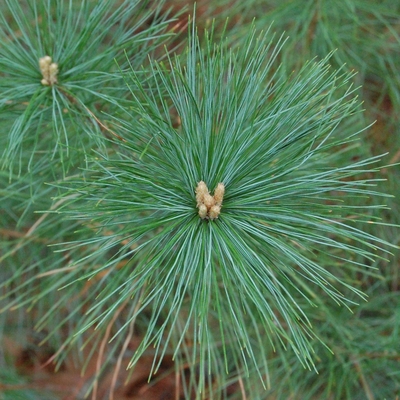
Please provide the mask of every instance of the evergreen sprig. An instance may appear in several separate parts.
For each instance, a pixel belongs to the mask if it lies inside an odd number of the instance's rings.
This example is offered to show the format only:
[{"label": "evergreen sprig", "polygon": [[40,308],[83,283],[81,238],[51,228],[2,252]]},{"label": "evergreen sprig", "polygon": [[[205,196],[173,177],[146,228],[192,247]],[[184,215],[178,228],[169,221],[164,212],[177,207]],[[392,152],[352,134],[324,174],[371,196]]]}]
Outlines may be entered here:
[{"label": "evergreen sprig", "polygon": [[[2,78],[0,82],[0,117],[11,122],[3,141],[2,167],[12,169],[16,162],[20,168],[27,168],[25,160],[28,155],[29,169],[39,158],[49,154],[55,154],[65,170],[83,158],[82,153],[101,144],[103,136],[109,134],[101,123],[99,109],[104,111],[120,107],[124,97],[124,85],[118,74],[115,59],[122,61],[128,56],[132,64],[139,68],[147,57],[167,34],[166,30],[169,19],[164,15],[159,15],[162,3],[153,10],[147,9],[147,2],[126,0],[118,4],[110,0],[102,0],[95,3],[88,0],[79,2],[58,0],[52,2],[29,0],[20,1],[6,0],[0,18],[0,68]],[[46,79],[46,74],[43,70],[49,67],[54,69],[51,82]],[[24,152],[28,148],[30,156]]]},{"label": "evergreen sprig", "polygon": [[[400,243],[397,228],[399,208],[395,200],[387,199],[391,208],[382,205],[381,186],[391,193],[398,193],[398,168],[382,168],[378,154],[390,150],[389,164],[399,161],[398,118],[400,82],[396,68],[399,58],[399,7],[389,0],[309,1],[219,0],[199,3],[199,26],[211,26],[209,16],[223,18],[199,39],[192,23],[187,50],[183,51],[187,35],[176,36],[177,56],[158,51],[159,44],[170,46],[167,7],[158,2],[118,0],[16,1],[0,1],[0,119],[2,123],[0,173],[0,337],[15,338],[25,347],[35,335],[35,346],[47,342],[57,369],[74,357],[87,373],[96,369],[83,390],[98,399],[98,383],[113,378],[107,388],[111,397],[121,379],[121,370],[149,356],[154,359],[150,374],[158,373],[153,384],[165,376],[163,359],[173,359],[176,389],[184,398],[319,399],[395,398],[399,393],[399,349],[398,262],[385,263],[385,249]],[[39,398],[41,394],[23,388],[6,345],[0,348],[0,385],[6,397]],[[254,27],[269,26],[273,19],[276,31],[287,31],[289,38],[273,38],[269,32],[258,34]],[[379,122],[365,133],[367,125],[377,117]],[[179,8],[186,1],[165,2]],[[367,112],[360,112],[359,92]],[[257,17],[252,28],[245,22]],[[185,23],[181,18],[174,30]]]},{"label": "evergreen sprig", "polygon": [[[321,296],[348,307],[355,303],[354,294],[363,297],[361,291],[346,282],[346,271],[361,271],[383,253],[387,242],[361,230],[363,223],[380,223],[368,215],[368,197],[382,195],[375,188],[380,179],[376,177],[378,157],[353,161],[360,135],[351,128],[352,116],[359,111],[359,104],[350,83],[351,74],[341,71],[330,71],[328,59],[312,61],[288,78],[281,74],[276,59],[285,40],[271,40],[269,32],[258,37],[253,29],[240,49],[231,51],[208,35],[201,46],[193,29],[184,62],[178,56],[169,58],[167,63],[151,63],[151,91],[133,69],[127,78],[133,100],[125,115],[113,116],[114,129],[122,139],[117,154],[99,154],[92,168],[65,195],[74,196],[57,211],[84,224],[83,233],[63,248],[78,254],[82,248],[86,255],[76,260],[68,287],[90,279],[98,282],[95,301],[91,301],[85,316],[75,329],[80,335],[93,327],[102,332],[118,310],[129,303],[131,308],[113,337],[117,338],[141,315],[148,315],[147,330],[131,362],[133,366],[151,344],[155,347],[154,373],[168,350],[170,341],[174,344],[173,355],[179,360],[188,360],[191,366],[199,364],[199,378],[195,384],[198,396],[213,387],[206,374],[227,371],[249,371],[249,362],[263,380],[268,376],[266,338],[272,348],[289,345],[305,367],[313,367],[313,344],[316,337],[309,309],[319,304]],[[199,181],[204,181],[211,192],[222,181],[225,191],[219,217],[213,220],[200,218],[195,192]],[[190,347],[185,341],[192,337]]]}]

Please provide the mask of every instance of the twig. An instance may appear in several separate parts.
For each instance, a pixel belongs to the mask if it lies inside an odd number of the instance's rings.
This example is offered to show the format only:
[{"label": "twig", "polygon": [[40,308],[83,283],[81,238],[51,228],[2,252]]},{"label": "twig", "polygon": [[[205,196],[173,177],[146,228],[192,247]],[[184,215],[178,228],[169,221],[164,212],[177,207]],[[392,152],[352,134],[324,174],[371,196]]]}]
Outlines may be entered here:
[{"label": "twig", "polygon": [[[72,198],[78,197],[77,196],[77,194],[74,194],[61,199],[50,207],[50,210],[42,215],[30,228],[26,233],[20,236],[22,238],[30,238],[33,234],[34,232],[39,226],[47,217],[50,213],[51,211],[55,209],[64,202]],[[23,246],[23,242],[22,241],[17,244],[15,248],[11,251],[10,256],[14,254]]]},{"label": "twig", "polygon": [[60,205],[66,201],[77,197],[79,195],[77,194],[72,194],[74,195],[66,196],[67,197],[61,199],[50,207],[50,210],[42,215],[31,227],[27,232],[25,236],[28,237],[32,235],[33,233],[37,228],[44,220],[50,213],[50,211],[52,211],[58,207]]},{"label": "twig", "polygon": [[[129,329],[123,345],[117,360],[112,379],[110,387],[110,392],[109,399],[114,400],[114,393],[117,381],[117,378],[120,371],[123,357],[130,342],[132,338],[134,330],[134,325],[136,320],[136,316],[134,317],[129,325]],[[141,297],[143,293],[145,287],[143,287],[139,300],[136,305],[133,312],[136,314],[141,304]]]},{"label": "twig", "polygon": [[100,346],[99,353],[97,359],[96,367],[96,371],[95,375],[96,377],[93,388],[92,396],[92,400],[96,400],[97,398],[98,381],[99,373],[101,366],[105,349],[114,323],[126,305],[129,300],[128,297],[116,311],[107,326],[106,331]]},{"label": "twig", "polygon": [[180,398],[180,375],[179,371],[176,371],[175,374],[175,400],[179,400]]},{"label": "twig", "polygon": [[247,396],[246,395],[244,386],[243,381],[241,376],[240,375],[238,380],[242,396],[242,398],[243,400],[247,400]]},{"label": "twig", "polygon": [[356,370],[358,372],[361,384],[363,388],[368,400],[375,400],[375,398],[369,385],[363,373],[359,360],[352,356],[352,360]]}]

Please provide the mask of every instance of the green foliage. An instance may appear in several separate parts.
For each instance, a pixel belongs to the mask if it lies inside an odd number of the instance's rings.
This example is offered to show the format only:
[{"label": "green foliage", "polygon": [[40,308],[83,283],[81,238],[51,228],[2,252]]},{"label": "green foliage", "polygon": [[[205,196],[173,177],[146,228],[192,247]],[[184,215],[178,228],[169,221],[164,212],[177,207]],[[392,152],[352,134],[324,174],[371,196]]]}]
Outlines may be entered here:
[{"label": "green foliage", "polygon": [[[168,21],[164,18],[159,19],[153,12],[144,10],[144,3],[139,1],[124,1],[116,7],[114,1],[102,0],[93,5],[90,1],[75,2],[59,0],[52,2],[26,0],[22,2],[6,0],[5,11],[1,15],[0,42],[0,68],[2,72],[0,87],[0,110],[10,121],[2,158],[4,167],[12,168],[15,161],[23,162],[27,155],[21,153],[28,148],[31,155],[29,166],[36,161],[35,155],[58,153],[58,157],[65,170],[76,160],[78,155],[100,144],[101,133],[100,111],[112,110],[122,106],[124,89],[115,60],[124,60],[126,55],[138,69],[165,33],[165,28]],[[38,60],[47,55],[58,65],[57,85],[43,85]],[[75,155],[69,157],[70,148]],[[7,14],[13,21],[8,23]],[[150,15],[157,23],[151,22]]]},{"label": "green foliage", "polygon": [[[241,12],[241,25],[220,27],[218,22],[199,36],[192,21],[178,51],[159,51],[159,44],[169,45],[168,12],[141,1],[16,1],[6,0],[0,23],[0,71],[0,117],[4,127],[1,184],[0,296],[4,336],[31,326],[58,351],[54,358],[57,369],[77,353],[83,371],[90,369],[91,358],[97,357],[96,369],[86,392],[97,398],[97,383],[111,365],[115,378],[123,365],[137,368],[144,356],[154,357],[150,375],[159,373],[163,359],[173,359],[183,398],[319,399],[393,398],[399,391],[398,265],[386,259],[399,243],[397,203],[392,211],[385,205],[399,189],[394,180],[398,170],[385,167],[379,154],[388,150],[387,145],[373,146],[374,130],[367,124],[375,113],[384,114],[381,108],[387,91],[393,108],[398,107],[399,80],[394,68],[399,42],[395,16],[387,14],[387,3],[363,2],[278,2],[235,2],[230,12]],[[200,218],[196,187],[204,180],[212,195],[219,182],[226,187],[217,219]],[[57,83],[43,84],[38,60],[48,54],[58,65]],[[268,27],[273,16],[278,33],[286,28],[296,40],[257,29],[260,24]],[[378,99],[372,95],[371,73],[387,85]],[[265,12],[251,25],[245,23],[253,9]],[[208,5],[226,16],[226,0]],[[363,114],[359,94],[375,110]],[[394,115],[386,115],[387,130],[399,123]],[[334,23],[341,14],[347,16],[341,26]],[[129,350],[134,336],[138,345]],[[362,72],[358,75],[343,63]]]}]

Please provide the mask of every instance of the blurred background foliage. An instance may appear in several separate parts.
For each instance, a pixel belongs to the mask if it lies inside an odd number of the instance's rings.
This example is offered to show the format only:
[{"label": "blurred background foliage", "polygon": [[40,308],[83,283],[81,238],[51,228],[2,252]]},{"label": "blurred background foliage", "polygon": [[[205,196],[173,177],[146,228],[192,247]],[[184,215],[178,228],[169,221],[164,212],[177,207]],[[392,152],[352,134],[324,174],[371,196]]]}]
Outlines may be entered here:
[{"label": "blurred background foliage", "polygon": [[[9,133],[25,135],[43,126],[54,133],[57,146],[45,135],[27,137],[22,146],[13,152],[13,160],[3,156],[0,174],[0,284],[4,295],[0,328],[2,347],[0,355],[0,399],[81,399],[94,387],[95,399],[109,398],[109,386],[114,390],[114,399],[162,399],[193,398],[193,385],[177,387],[177,364],[187,375],[200,373],[185,364],[185,358],[172,362],[168,353],[157,376],[148,383],[147,378],[153,364],[145,356],[137,369],[127,373],[121,368],[125,354],[132,355],[138,337],[145,335],[149,316],[144,313],[129,332],[129,342],[123,336],[108,346],[109,330],[102,337],[90,331],[86,338],[71,336],[74,326],[84,323],[87,306],[94,297],[89,290],[91,285],[100,285],[106,274],[90,281],[80,281],[79,286],[68,286],[61,295],[43,280],[38,282],[36,277],[50,275],[52,270],[76,268],[69,264],[76,250],[81,258],[90,253],[90,249],[71,249],[62,264],[52,245],[77,239],[70,234],[79,227],[43,211],[56,208],[53,199],[60,193],[56,184],[75,177],[86,163],[86,149],[101,151],[114,134],[104,111],[112,115],[129,94],[120,78],[114,59],[119,57],[121,69],[125,54],[137,70],[147,65],[147,56],[160,60],[164,58],[164,44],[172,51],[181,51],[187,43],[188,14],[192,14],[194,1],[180,0],[143,3],[132,9],[131,21],[125,16],[123,27],[117,20],[105,23],[106,32],[99,25],[86,61],[100,74],[87,80],[86,69],[78,80],[89,83],[81,99],[84,108],[78,108],[69,96],[62,106],[81,119],[68,119],[69,128],[54,120],[65,121],[62,110],[58,116],[44,114],[42,103],[35,103],[27,126],[25,109],[39,88],[27,86],[27,80],[11,81],[15,68],[8,62],[12,57],[6,39],[12,30],[18,38],[22,34],[21,24],[29,24],[35,33],[35,11],[20,1],[26,21],[18,21],[13,13],[12,0],[1,0],[0,6],[3,34],[0,44],[0,116],[1,128],[0,149],[7,149]],[[343,67],[357,73],[351,78],[366,111],[354,115],[341,134],[353,133],[372,125],[363,135],[362,148],[357,149],[357,157],[384,154],[378,190],[394,196],[385,200],[388,209],[378,209],[374,215],[384,219],[382,225],[371,225],[371,233],[395,245],[400,245],[400,234],[396,225],[400,223],[400,166],[386,166],[400,162],[400,3],[388,0],[203,0],[197,2],[196,17],[200,38],[204,28],[214,26],[215,36],[223,32],[233,48],[240,48],[253,19],[258,29],[272,29],[278,37],[284,33],[288,38],[279,55],[282,75],[289,76],[315,57],[320,59],[333,52],[330,62],[333,68]],[[223,379],[216,377],[212,385],[224,390],[208,398],[287,399],[396,399],[400,394],[400,252],[394,248],[388,260],[377,259],[368,271],[340,271],[340,265],[336,266],[336,273],[367,295],[369,301],[351,309],[352,315],[343,307],[329,307],[320,301],[316,309],[305,302],[301,305],[311,319],[315,333],[333,352],[315,341],[317,373],[303,368],[293,350],[280,348],[268,355],[269,383],[263,388],[256,371],[250,370],[248,381],[240,378],[247,373],[239,368]],[[71,146],[79,150],[68,157],[62,129],[78,131]],[[132,310],[123,307],[115,313],[117,325],[122,326]],[[124,2],[113,0],[104,11],[105,19]],[[100,143],[88,134],[95,128],[106,140]],[[72,0],[70,13],[82,10],[81,1]],[[121,32],[127,32],[127,42],[114,43]],[[52,319],[52,331],[42,323],[49,314]],[[119,380],[129,382],[125,387],[116,387],[116,370]],[[115,286],[128,277],[115,274]],[[85,2],[89,10],[99,2],[93,0]],[[106,262],[100,258],[89,261],[95,265]],[[81,352],[62,347],[71,343]],[[65,42],[71,40],[68,30],[63,32]],[[21,59],[30,48],[21,46]],[[183,346],[189,348],[192,338],[188,337]],[[31,294],[37,295],[37,303],[31,303]],[[70,55],[71,70],[77,60]],[[128,41],[139,34],[139,43]],[[76,390],[68,396],[72,381]],[[88,231],[81,229],[79,235],[84,238]],[[52,362],[56,353],[57,374]],[[371,197],[369,205],[381,203]],[[12,100],[3,93],[13,92]],[[183,326],[186,318],[182,314],[180,322]],[[84,346],[84,340],[92,343],[90,347]],[[21,124],[14,123],[22,114]],[[65,276],[66,285],[72,276]],[[85,372],[79,375],[82,364]],[[179,341],[179,334],[171,340]]]}]

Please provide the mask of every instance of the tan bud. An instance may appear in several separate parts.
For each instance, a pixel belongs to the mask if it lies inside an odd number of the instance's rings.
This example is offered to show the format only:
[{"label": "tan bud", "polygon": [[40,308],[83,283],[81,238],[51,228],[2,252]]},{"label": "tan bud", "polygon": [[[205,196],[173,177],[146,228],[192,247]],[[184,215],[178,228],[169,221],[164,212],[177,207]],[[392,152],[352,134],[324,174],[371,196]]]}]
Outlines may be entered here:
[{"label": "tan bud", "polygon": [[39,59],[39,65],[41,69],[47,69],[49,65],[50,65],[52,60],[51,57],[47,56],[46,56]]},{"label": "tan bud", "polygon": [[220,215],[221,207],[218,205],[213,205],[210,209],[208,214],[210,219],[212,220],[216,219]]},{"label": "tan bud", "polygon": [[52,63],[49,67],[49,79],[51,84],[53,84],[57,83],[58,66],[56,63]]},{"label": "tan bud", "polygon": [[220,206],[221,206],[223,199],[225,191],[225,187],[223,183],[218,183],[218,184],[214,192],[214,196],[216,204]]},{"label": "tan bud", "polygon": [[215,205],[215,201],[214,197],[207,193],[204,197],[203,201],[208,210],[209,209],[213,206]]},{"label": "tan bud", "polygon": [[50,74],[54,75],[58,73],[58,65],[56,63],[52,63],[51,65],[50,63],[49,70]]},{"label": "tan bud", "polygon": [[201,218],[204,219],[207,217],[208,212],[207,207],[203,204],[202,203],[199,207],[199,211],[198,213]]},{"label": "tan bud", "polygon": [[201,204],[205,203],[204,202],[204,196],[208,194],[209,194],[209,192],[207,186],[204,181],[200,181],[197,186],[196,189],[196,199],[198,208]]}]

